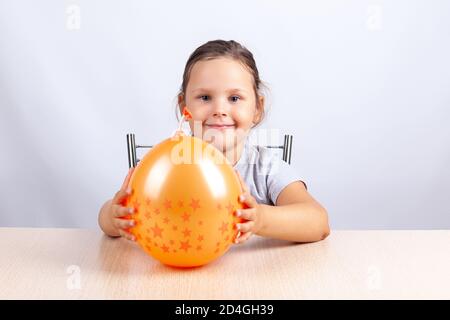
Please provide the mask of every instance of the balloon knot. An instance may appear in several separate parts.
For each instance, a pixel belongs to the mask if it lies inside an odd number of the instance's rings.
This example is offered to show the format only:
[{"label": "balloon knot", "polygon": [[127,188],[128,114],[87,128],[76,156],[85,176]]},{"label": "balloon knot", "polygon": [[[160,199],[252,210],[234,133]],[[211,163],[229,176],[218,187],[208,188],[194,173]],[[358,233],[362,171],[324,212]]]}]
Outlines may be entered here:
[{"label": "balloon knot", "polygon": [[188,110],[186,106],[183,109],[183,115],[184,115],[186,120],[188,119],[192,119],[192,115],[190,111]]}]

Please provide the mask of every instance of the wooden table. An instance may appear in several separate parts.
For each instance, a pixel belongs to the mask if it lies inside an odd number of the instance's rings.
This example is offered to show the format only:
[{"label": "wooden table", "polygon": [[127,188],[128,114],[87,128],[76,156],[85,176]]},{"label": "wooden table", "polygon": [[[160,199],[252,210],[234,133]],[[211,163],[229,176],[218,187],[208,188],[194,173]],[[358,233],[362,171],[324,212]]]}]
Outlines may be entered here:
[{"label": "wooden table", "polygon": [[209,265],[191,269],[178,269],[165,266],[147,255],[135,244],[122,239],[112,239],[103,235],[100,230],[73,229],[48,229],[0,228],[0,299],[226,299],[390,299],[429,298],[450,299],[450,231],[335,231],[324,241],[308,244],[297,244],[255,236],[243,245],[235,245],[223,256]]}]

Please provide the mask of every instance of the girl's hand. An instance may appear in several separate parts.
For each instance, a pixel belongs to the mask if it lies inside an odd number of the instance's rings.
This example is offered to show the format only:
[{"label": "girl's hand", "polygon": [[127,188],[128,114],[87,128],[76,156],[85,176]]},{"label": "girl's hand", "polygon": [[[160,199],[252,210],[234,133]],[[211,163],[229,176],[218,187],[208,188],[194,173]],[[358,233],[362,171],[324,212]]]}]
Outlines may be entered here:
[{"label": "girl's hand", "polygon": [[244,193],[239,196],[239,201],[244,204],[244,209],[235,211],[236,216],[245,220],[247,220],[241,223],[236,224],[236,227],[239,232],[235,241],[236,244],[241,244],[248,240],[250,236],[257,232],[260,228],[261,223],[260,214],[260,207],[255,198],[251,195],[247,186],[237,170],[235,170],[237,174],[241,184]]},{"label": "girl's hand", "polygon": [[119,191],[117,192],[112,200],[108,216],[111,220],[111,224],[115,227],[118,234],[123,237],[131,241],[135,241],[135,237],[127,230],[135,225],[135,220],[126,218],[134,213],[134,209],[123,206],[125,199],[131,194],[128,189],[129,181],[134,170],[133,166],[129,171]]}]

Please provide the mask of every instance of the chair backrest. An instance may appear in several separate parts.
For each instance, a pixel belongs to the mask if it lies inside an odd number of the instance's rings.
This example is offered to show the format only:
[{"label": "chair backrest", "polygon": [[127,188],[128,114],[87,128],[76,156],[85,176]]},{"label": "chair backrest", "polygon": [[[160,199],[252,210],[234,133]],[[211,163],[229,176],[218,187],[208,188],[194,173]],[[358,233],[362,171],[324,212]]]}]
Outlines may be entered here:
[{"label": "chair backrest", "polygon": [[[136,157],[136,150],[139,148],[152,148],[154,145],[137,145],[135,142],[135,134],[131,133],[127,133],[127,146],[128,156],[129,168],[135,167],[140,160]],[[291,158],[293,135],[284,135],[284,141],[283,145],[269,145],[263,147],[278,149],[282,149],[283,151],[282,159],[289,164],[291,163]]]}]

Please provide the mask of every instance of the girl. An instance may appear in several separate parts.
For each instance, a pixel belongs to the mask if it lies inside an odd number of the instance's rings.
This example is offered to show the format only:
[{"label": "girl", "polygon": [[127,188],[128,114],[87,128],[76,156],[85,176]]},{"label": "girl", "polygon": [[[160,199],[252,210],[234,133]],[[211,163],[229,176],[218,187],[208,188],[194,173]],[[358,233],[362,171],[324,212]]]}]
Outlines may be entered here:
[{"label": "girl", "polygon": [[[327,211],[307,191],[306,184],[298,178],[289,165],[274,155],[267,148],[250,145],[247,140],[250,130],[261,122],[264,116],[265,100],[260,91],[262,85],[252,53],[235,41],[216,40],[205,43],[193,52],[186,63],[181,89],[178,95],[178,107],[181,111],[187,105],[192,115],[189,125],[194,135],[210,143],[223,152],[234,167],[240,179],[244,192],[240,197],[240,201],[245,204],[246,209],[235,211],[236,216],[243,218],[245,222],[235,225],[239,233],[234,243],[244,243],[252,234],[297,242],[311,242],[325,239],[330,233]],[[134,168],[131,168],[120,189],[113,198],[105,203],[99,212],[99,225],[106,234],[112,236],[122,236],[134,242],[134,237],[126,230],[134,225],[134,221],[120,218],[132,214],[133,209],[122,206],[123,201],[129,194],[128,183]]]}]

